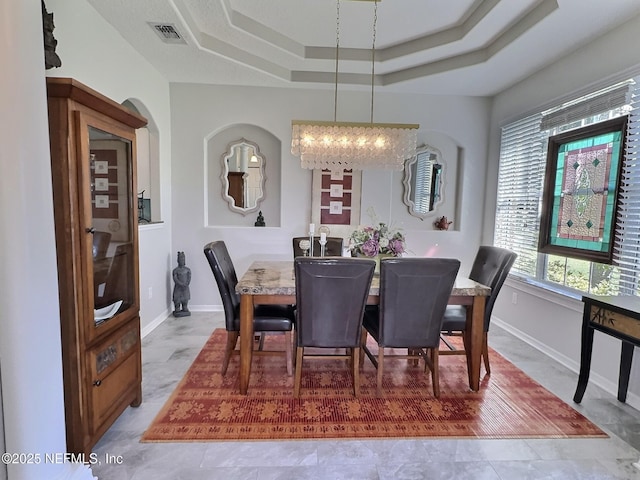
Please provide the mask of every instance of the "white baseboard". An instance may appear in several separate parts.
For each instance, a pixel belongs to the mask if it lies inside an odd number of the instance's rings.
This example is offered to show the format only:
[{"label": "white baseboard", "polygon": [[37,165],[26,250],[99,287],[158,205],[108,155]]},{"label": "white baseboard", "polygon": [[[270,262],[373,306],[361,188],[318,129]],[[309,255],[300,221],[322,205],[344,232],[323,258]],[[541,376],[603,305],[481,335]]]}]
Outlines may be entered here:
[{"label": "white baseboard", "polygon": [[[535,348],[541,352],[574,372],[578,375],[580,367],[579,363],[554,349],[549,348],[547,345],[507,323],[494,316],[492,319],[492,324],[496,325]],[[589,382],[594,384],[611,394],[617,399],[618,384],[596,373],[591,372],[589,376]],[[636,409],[640,411],[640,396],[632,393],[628,393],[626,403]]]},{"label": "white baseboard", "polygon": [[[144,326],[141,330],[141,338],[144,338],[159,326],[172,315],[171,311],[167,310],[158,316],[148,324]],[[190,306],[189,310],[193,312],[219,312],[223,311],[223,307],[220,305],[198,305],[194,306]]]},{"label": "white baseboard", "polygon": [[189,310],[193,312],[220,312],[224,311],[223,306],[221,305],[195,305],[191,306],[190,304],[189,309]]},{"label": "white baseboard", "polygon": [[141,328],[141,338],[145,337],[161,324],[168,318],[169,313],[166,309],[162,314],[158,316],[154,319],[148,324]]}]

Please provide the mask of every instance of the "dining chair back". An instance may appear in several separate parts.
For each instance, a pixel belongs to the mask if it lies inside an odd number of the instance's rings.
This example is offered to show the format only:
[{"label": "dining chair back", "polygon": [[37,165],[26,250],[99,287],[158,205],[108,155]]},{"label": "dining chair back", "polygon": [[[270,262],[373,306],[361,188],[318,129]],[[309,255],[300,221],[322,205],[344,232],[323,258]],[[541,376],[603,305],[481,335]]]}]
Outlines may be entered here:
[{"label": "dining chair back", "polygon": [[[231,355],[237,353],[236,346],[240,330],[240,298],[235,289],[238,281],[235,268],[224,241],[215,241],[204,245],[204,254],[209,264],[215,279],[222,302],[225,318],[225,326],[227,333],[227,340],[221,373],[225,375],[228,368]],[[267,351],[262,349],[253,353],[275,354],[285,354],[288,374],[292,375],[293,371],[292,340],[292,332],[294,321],[294,312],[290,306],[280,305],[257,305],[254,309],[254,332],[261,334],[261,347],[263,335],[269,333],[284,333],[285,339],[285,351]]]},{"label": "dining chair back", "polygon": [[134,283],[134,278],[132,270],[133,244],[128,242],[118,245],[115,250],[112,258],[106,256],[104,260],[110,259],[110,264],[104,284],[102,296],[94,298],[95,308],[100,308],[120,300],[124,300],[125,308],[133,302],[132,294],[135,290]]},{"label": "dining chair back", "polygon": [[[327,237],[327,242],[325,245],[325,256],[341,256],[342,254],[344,239],[341,237]],[[309,240],[309,236],[306,237],[294,237],[292,240],[293,252],[294,258],[298,256],[306,256],[304,251],[300,246],[300,240]],[[320,237],[316,236],[312,239],[314,244],[313,251],[314,256],[319,257],[321,252]],[[310,256],[310,251],[305,253]]]},{"label": "dining chair back", "polygon": [[102,259],[106,257],[109,245],[111,240],[112,234],[108,232],[100,231],[94,231],[93,234],[93,242],[92,253],[94,261]]},{"label": "dining chair back", "polygon": [[[483,345],[482,354],[487,375],[491,373],[488,355],[488,333],[491,321],[492,311],[499,293],[517,257],[516,253],[504,248],[492,246],[480,246],[473,263],[469,278],[491,288],[491,294],[486,298],[483,331]],[[444,354],[466,354],[466,346],[469,342],[468,333],[466,329],[468,308],[460,306],[450,306],[445,313],[442,330],[447,334],[462,334],[465,349],[456,348],[444,335],[443,339],[448,348],[439,353]]]},{"label": "dining chair back", "polygon": [[[365,332],[362,341],[365,353],[377,368],[377,393],[381,396],[382,390],[385,349],[390,348],[408,349],[407,354],[386,354],[387,357],[417,359],[419,354],[425,361],[425,369],[431,369],[434,396],[439,397],[438,350],[441,327],[448,300],[451,294],[461,262],[455,259],[435,258],[383,258],[380,263],[380,299],[378,307],[367,307],[363,325]],[[373,337],[378,345],[377,359],[366,345],[366,333]]]},{"label": "dining chair back", "polygon": [[111,233],[99,231],[95,231],[93,234],[92,255],[93,259],[94,285],[94,302],[99,305],[101,301],[100,298],[102,295],[102,289],[104,289],[112,261],[113,257],[107,257],[108,249],[111,238]]},{"label": "dining chair back", "polygon": [[296,301],[296,353],[294,395],[299,397],[303,358],[327,358],[326,354],[310,354],[305,349],[312,347],[330,349],[347,349],[344,355],[340,354],[330,355],[335,358],[350,358],[353,370],[354,396],[359,394],[359,362],[362,321],[375,266],[375,261],[361,258],[344,258],[296,257],[294,261],[295,269]]}]

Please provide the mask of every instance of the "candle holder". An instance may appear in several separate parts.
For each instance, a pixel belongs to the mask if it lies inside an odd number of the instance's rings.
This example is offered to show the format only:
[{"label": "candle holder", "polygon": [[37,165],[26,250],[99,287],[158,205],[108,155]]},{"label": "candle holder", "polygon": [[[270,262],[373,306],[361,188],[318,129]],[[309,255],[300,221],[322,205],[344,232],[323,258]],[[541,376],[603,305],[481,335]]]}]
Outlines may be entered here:
[{"label": "candle holder", "polygon": [[303,252],[303,256],[307,257],[310,248],[310,244],[309,240],[300,240],[299,242],[299,246],[300,248]]},{"label": "candle holder", "polygon": [[314,240],[315,226],[312,222],[309,227],[309,232],[310,252],[310,256],[313,257],[314,255]]},{"label": "candle holder", "polygon": [[327,242],[326,236],[323,232],[323,234],[321,234],[319,242],[320,244],[320,256],[323,257],[325,256],[325,246]]}]

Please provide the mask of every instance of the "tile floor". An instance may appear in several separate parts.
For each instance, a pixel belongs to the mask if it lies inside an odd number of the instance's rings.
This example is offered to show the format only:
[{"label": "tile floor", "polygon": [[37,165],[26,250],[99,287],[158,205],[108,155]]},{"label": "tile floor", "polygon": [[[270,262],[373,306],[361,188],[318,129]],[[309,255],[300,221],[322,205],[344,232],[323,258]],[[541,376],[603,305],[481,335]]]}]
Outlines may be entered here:
[{"label": "tile floor", "polygon": [[[435,479],[529,480],[536,479],[640,479],[640,471],[631,464],[640,460],[640,413],[593,385],[589,385],[582,403],[576,406],[572,401],[577,375],[499,328],[492,327],[489,343],[498,351],[555,394],[574,406],[609,434],[609,439],[423,440],[377,440],[238,442],[140,443],[139,438],[184,374],[214,328],[223,326],[223,314],[194,312],[191,317],[169,318],[143,340],[143,404],[137,408],[128,408],[94,448],[103,463],[92,468],[99,480],[258,480],[293,479],[334,480],[349,479],[372,480]],[[114,458],[122,457],[122,463],[105,464],[106,454]]]}]

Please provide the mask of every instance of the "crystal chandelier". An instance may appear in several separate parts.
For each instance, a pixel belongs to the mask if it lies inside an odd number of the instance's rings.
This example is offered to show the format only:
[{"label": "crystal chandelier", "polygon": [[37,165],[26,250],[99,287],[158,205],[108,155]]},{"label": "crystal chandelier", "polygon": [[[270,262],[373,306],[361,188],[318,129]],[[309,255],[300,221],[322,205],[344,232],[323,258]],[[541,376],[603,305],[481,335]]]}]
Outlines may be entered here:
[{"label": "crystal chandelier", "polygon": [[373,123],[375,63],[375,47],[378,0],[374,0],[374,10],[371,81],[371,118],[370,123],[337,122],[337,98],[339,43],[339,23],[340,1],[337,1],[336,59],[334,102],[334,121],[310,121],[292,120],[292,138],[291,151],[293,155],[300,157],[302,168],[339,170],[348,169],[358,170],[376,168],[402,170],[406,159],[415,156],[418,124],[391,124]]}]

